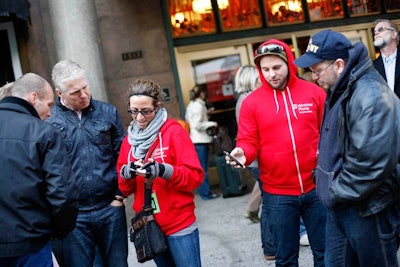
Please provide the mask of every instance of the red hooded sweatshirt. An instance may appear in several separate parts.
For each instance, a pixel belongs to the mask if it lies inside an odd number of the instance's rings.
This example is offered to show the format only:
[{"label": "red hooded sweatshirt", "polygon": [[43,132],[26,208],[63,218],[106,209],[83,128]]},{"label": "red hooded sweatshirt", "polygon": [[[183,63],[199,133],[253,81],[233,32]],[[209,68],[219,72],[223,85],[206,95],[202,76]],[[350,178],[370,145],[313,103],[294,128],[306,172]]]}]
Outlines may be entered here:
[{"label": "red hooded sweatshirt", "polygon": [[272,194],[296,196],[307,193],[315,188],[312,177],[312,170],[316,167],[319,133],[322,120],[324,103],[326,94],[324,90],[313,83],[297,78],[297,68],[293,63],[294,57],[289,47],[285,43],[272,39],[262,44],[262,46],[271,43],[278,44],[284,47],[287,56],[289,77],[286,89],[282,91],[273,89],[266,81],[259,66],[257,66],[262,84],[259,88],[246,97],[241,107],[238,130],[237,147],[243,148],[248,165],[258,157],[258,166],[260,170],[260,177],[264,191]]},{"label": "red hooded sweatshirt", "polygon": [[[167,236],[175,233],[189,226],[194,223],[196,219],[194,209],[195,211],[194,195],[192,191],[196,189],[203,181],[204,173],[192,142],[187,131],[177,122],[171,119],[168,119],[161,128],[157,138],[150,147],[146,156],[145,163],[151,157],[158,162],[171,164],[174,170],[172,176],[167,180],[159,177],[155,179],[152,190],[153,198],[157,203],[155,204],[157,208],[154,213],[155,218],[162,230]],[[119,175],[118,179],[120,191],[127,196],[134,194],[133,208],[136,214],[141,211],[144,204],[144,177],[138,176],[135,178],[126,180]],[[136,161],[131,150],[127,135],[124,139],[120,150],[120,154],[117,163],[117,169],[118,175],[123,164]]]}]

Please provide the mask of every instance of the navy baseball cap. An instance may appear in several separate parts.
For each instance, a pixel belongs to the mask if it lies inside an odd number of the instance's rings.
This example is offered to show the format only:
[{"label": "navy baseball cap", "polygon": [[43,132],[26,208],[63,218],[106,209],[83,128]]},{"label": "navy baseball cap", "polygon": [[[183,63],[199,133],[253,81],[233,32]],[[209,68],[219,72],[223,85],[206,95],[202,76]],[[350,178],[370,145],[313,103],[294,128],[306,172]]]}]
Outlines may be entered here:
[{"label": "navy baseball cap", "polygon": [[344,59],[348,58],[348,51],[352,46],[351,42],[341,33],[329,30],[324,30],[317,33],[310,38],[306,52],[293,62],[297,65],[302,68],[307,68],[320,62],[324,60],[334,60],[340,58]]}]

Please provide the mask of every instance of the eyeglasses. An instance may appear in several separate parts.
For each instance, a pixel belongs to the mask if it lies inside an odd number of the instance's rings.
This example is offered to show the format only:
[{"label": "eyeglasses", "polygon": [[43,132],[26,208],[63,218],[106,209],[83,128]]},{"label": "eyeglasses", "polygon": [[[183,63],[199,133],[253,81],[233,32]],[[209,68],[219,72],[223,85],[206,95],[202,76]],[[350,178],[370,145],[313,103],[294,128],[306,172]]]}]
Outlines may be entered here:
[{"label": "eyeglasses", "polygon": [[133,109],[129,109],[126,111],[131,114],[136,116],[137,115],[140,113],[141,114],[144,116],[150,115],[150,114],[156,110],[157,109],[150,110],[152,109],[145,109],[141,110]]},{"label": "eyeglasses", "polygon": [[276,53],[285,53],[283,46],[276,44],[268,44],[257,48],[256,52],[256,56],[258,56],[269,52]]},{"label": "eyeglasses", "polygon": [[386,30],[390,31],[394,31],[395,30],[385,27],[379,27],[378,29],[373,31],[374,35],[378,35],[376,34],[381,33]]},{"label": "eyeglasses", "polygon": [[319,71],[314,71],[310,69],[312,74],[312,75],[319,76],[326,70],[336,62],[334,61],[333,61],[324,68],[317,70]]}]

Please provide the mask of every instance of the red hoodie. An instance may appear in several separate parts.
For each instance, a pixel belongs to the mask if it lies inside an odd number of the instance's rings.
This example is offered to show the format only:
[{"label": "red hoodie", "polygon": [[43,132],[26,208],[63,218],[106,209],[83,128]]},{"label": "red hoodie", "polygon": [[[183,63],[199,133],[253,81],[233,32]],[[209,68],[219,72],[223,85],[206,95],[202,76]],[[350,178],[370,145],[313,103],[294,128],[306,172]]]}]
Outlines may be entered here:
[{"label": "red hoodie", "polygon": [[[163,162],[172,165],[174,170],[172,176],[167,180],[159,177],[154,180],[153,191],[159,205],[159,211],[155,210],[155,218],[162,230],[167,236],[177,232],[189,226],[194,223],[196,219],[194,211],[195,207],[193,190],[197,188],[203,180],[204,173],[200,163],[193,144],[188,134],[180,124],[173,120],[168,119],[161,128],[158,136],[150,148],[146,156],[145,163],[150,156],[156,161],[161,163]],[[144,202],[144,178],[140,176],[128,180],[124,179],[119,175],[118,179],[120,191],[127,196],[134,194],[133,208],[136,214],[142,209]],[[130,162],[137,161],[130,152],[131,146],[128,142],[128,135],[123,139],[117,164],[117,169],[118,175],[123,164]]]},{"label": "red hoodie", "polygon": [[248,96],[243,102],[240,112],[240,117],[238,129],[237,147],[241,147],[245,153],[247,164],[253,162],[257,157],[263,189],[267,192],[273,194],[297,196],[308,192],[315,188],[312,178],[312,171],[316,165],[319,134],[323,113],[324,102],[326,94],[324,90],[313,83],[297,78],[297,67],[293,64],[294,57],[289,47],[283,42],[273,39],[261,44],[275,43],[283,46],[287,55],[289,76],[287,87],[284,91],[275,90],[271,88],[264,78],[259,66],[257,67],[262,85]]}]

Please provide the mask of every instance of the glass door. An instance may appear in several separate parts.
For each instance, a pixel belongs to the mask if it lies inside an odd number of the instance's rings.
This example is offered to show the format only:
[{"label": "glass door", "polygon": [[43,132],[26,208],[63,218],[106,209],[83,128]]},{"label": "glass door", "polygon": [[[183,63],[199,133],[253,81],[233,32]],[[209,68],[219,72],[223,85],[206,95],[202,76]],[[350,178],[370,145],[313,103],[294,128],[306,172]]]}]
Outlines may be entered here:
[{"label": "glass door", "polygon": [[[199,45],[191,47],[175,48],[175,53],[180,84],[185,107],[189,102],[189,91],[197,84],[208,84],[209,90],[213,98],[223,100],[223,96],[229,97],[230,92],[234,89],[229,87],[234,85],[227,80],[227,73],[229,72],[233,75],[241,65],[248,65],[253,56],[252,48],[244,45],[216,48],[210,48],[205,45],[203,47]],[[215,84],[220,81],[220,86]]]},{"label": "glass door", "polygon": [[[217,48],[210,48],[208,44],[195,46],[175,48],[175,53],[180,84],[182,92],[183,104],[185,109],[189,102],[189,92],[196,84],[201,85],[205,85],[207,89],[207,101],[208,107],[214,109],[209,113],[211,121],[216,121],[221,129],[225,129],[233,143],[236,136],[237,128],[235,113],[236,96],[234,92],[235,87],[234,82],[237,70],[243,65],[249,64],[252,60],[253,56],[253,51],[251,46],[242,45]],[[208,171],[211,186],[218,184],[218,176],[214,158],[217,152],[211,147],[209,158],[209,167]]]},{"label": "glass door", "polygon": [[[219,125],[227,128],[232,139],[236,136],[237,130],[237,126],[235,116],[235,112],[236,96],[234,92],[235,85],[234,84],[236,72],[242,65],[249,64],[249,57],[248,48],[244,45],[236,46],[212,49],[202,49],[198,47],[192,51],[182,52],[176,49],[176,54],[178,73],[182,90],[183,102],[185,108],[189,102],[189,91],[196,85],[204,85],[207,89],[207,106],[213,110],[210,113],[210,120],[217,121]],[[251,56],[252,54],[252,48],[250,47]]]}]

